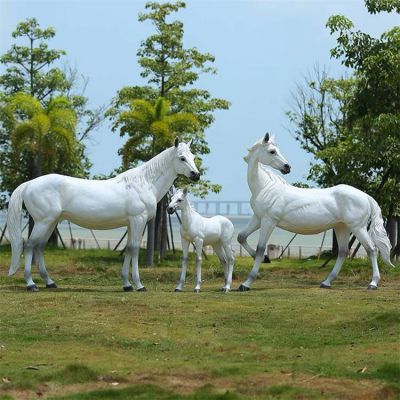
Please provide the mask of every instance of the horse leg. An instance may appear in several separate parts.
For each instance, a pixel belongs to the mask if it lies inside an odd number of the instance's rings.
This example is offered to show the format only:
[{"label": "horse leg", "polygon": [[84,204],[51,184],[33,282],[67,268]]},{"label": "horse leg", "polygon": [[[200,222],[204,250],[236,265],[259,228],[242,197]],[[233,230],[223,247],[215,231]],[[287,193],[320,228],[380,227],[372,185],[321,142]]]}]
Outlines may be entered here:
[{"label": "horse leg", "polygon": [[348,246],[350,233],[350,229],[346,226],[343,226],[334,228],[336,234],[338,245],[338,256],[334,267],[326,279],[321,283],[320,288],[331,288],[331,282],[336,278],[340,271],[344,261],[348,254]]},{"label": "horse leg", "polygon": [[46,233],[39,244],[35,247],[34,252],[34,256],[39,268],[39,272],[41,277],[45,283],[47,288],[53,289],[57,287],[56,283],[51,279],[47,271],[44,260],[44,249],[50,236],[52,232],[55,228],[57,224],[55,221],[54,223],[50,225]]},{"label": "horse leg", "polygon": [[219,259],[223,267],[224,273],[225,282],[224,283],[224,287],[220,290],[224,291],[225,288],[227,283],[228,277],[228,265],[225,254],[224,250],[221,243],[218,243],[213,245],[213,248]]},{"label": "horse leg", "polygon": [[123,282],[123,290],[127,292],[129,291],[133,291],[133,288],[129,280],[129,268],[132,258],[132,250],[130,246],[129,246],[132,242],[132,237],[131,228],[129,224],[128,226],[128,230],[127,247],[126,245],[124,260],[121,275]]},{"label": "horse leg", "polygon": [[225,252],[226,258],[228,264],[228,268],[227,277],[224,288],[223,289],[224,292],[229,292],[231,288],[234,263],[234,257],[231,245],[230,241],[222,244]]},{"label": "horse leg", "polygon": [[199,238],[195,238],[196,254],[196,285],[194,289],[194,292],[198,293],[200,292],[201,282],[201,276],[202,258],[203,240]]},{"label": "horse leg", "polygon": [[[245,229],[243,231],[239,232],[237,239],[238,241],[245,249],[253,259],[256,257],[256,250],[255,250],[248,244],[247,240],[248,236],[249,236],[258,229],[260,228],[260,219],[254,215],[253,215],[249,223]],[[267,256],[265,256],[263,262],[269,262],[269,260]]]},{"label": "horse leg", "polygon": [[272,232],[276,225],[276,224],[272,222],[269,218],[263,218],[261,222],[260,234],[256,251],[256,255],[254,265],[247,278],[245,282],[240,285],[238,289],[240,291],[246,291],[250,290],[250,286],[257,276],[259,269],[260,265],[263,260],[264,253],[266,248],[266,244]]},{"label": "horse leg", "polygon": [[132,279],[138,291],[146,291],[146,288],[142,284],[140,280],[138,265],[139,251],[144,229],[147,219],[144,215],[139,215],[141,216],[136,216],[130,219],[130,228],[132,235],[129,252],[131,253],[132,259]]},{"label": "horse leg", "polygon": [[352,229],[353,233],[366,250],[371,262],[372,266],[373,274],[372,279],[367,289],[370,290],[377,290],[380,279],[380,274],[377,261],[377,251],[376,247],[368,233],[366,226],[362,228]]},{"label": "horse leg", "polygon": [[180,292],[183,290],[183,286],[185,282],[186,276],[187,265],[188,257],[189,246],[190,242],[183,238],[182,239],[182,253],[183,251],[182,263],[181,276],[177,286],[175,290],[175,292]]},{"label": "horse leg", "polygon": [[25,264],[24,277],[27,284],[27,290],[35,292],[39,290],[32,278],[31,269],[34,249],[41,243],[43,243],[43,239],[46,235],[49,230],[52,224],[53,226],[54,220],[49,221],[43,220],[37,223],[36,221],[30,236],[25,245]]}]

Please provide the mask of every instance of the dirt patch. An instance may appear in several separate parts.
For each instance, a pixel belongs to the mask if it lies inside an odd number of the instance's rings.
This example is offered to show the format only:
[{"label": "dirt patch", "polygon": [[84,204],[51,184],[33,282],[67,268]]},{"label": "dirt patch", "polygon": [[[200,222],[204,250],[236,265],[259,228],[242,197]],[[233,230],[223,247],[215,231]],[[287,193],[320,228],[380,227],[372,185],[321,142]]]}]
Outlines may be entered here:
[{"label": "dirt patch", "polygon": [[290,385],[294,387],[311,390],[317,394],[325,395],[329,397],[350,400],[374,400],[390,398],[390,394],[381,383],[375,380],[361,380],[357,381],[348,379],[328,378],[315,375],[284,373],[264,373],[247,377],[239,376],[228,378],[217,378],[207,373],[191,371],[192,372],[175,371],[168,374],[148,371],[143,373],[124,376],[124,382],[118,382],[118,379],[108,379],[84,384],[63,385],[52,383],[39,385],[35,390],[20,390],[14,389],[3,391],[3,393],[22,400],[52,397],[76,393],[88,392],[101,389],[108,389],[112,388],[119,389],[138,384],[152,384],[180,394],[188,394],[208,384],[212,385],[221,390],[226,390],[253,397],[262,396],[269,387],[279,385]]},{"label": "dirt patch", "polygon": [[[289,385],[312,390],[318,393],[336,398],[354,400],[377,400],[382,398],[383,385],[375,381],[363,380],[357,381],[348,379],[330,378],[323,377],[316,375],[285,373],[275,374],[277,373],[265,373],[255,376],[250,376],[246,379],[241,379],[233,382],[228,379],[226,385],[232,385],[237,393],[255,395],[263,389],[268,389],[269,386],[276,385]],[[223,385],[223,380],[218,383]]]}]

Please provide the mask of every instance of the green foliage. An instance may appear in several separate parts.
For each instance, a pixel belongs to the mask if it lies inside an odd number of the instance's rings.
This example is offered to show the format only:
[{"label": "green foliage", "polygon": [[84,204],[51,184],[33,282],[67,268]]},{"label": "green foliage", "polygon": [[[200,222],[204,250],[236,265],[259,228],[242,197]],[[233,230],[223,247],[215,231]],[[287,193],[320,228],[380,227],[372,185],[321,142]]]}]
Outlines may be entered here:
[{"label": "green foliage", "polygon": [[67,98],[61,96],[52,98],[44,109],[40,102],[30,95],[20,92],[10,97],[7,107],[14,118],[11,134],[11,157],[13,170],[17,170],[22,153],[32,160],[29,178],[34,178],[45,173],[55,172],[69,168],[73,171],[78,171],[81,166],[80,159],[79,147],[75,137],[75,130],[77,121],[75,111]]},{"label": "green foliage", "polygon": [[389,12],[396,11],[394,12],[400,13],[400,1],[398,0],[365,0],[365,3],[369,13],[374,14],[384,11]]},{"label": "green foliage", "polygon": [[41,29],[36,19],[32,18],[18,24],[16,30],[12,33],[12,37],[16,39],[24,39],[28,40],[28,46],[24,46],[13,44],[10,50],[0,57],[0,63],[7,65],[6,72],[0,78],[0,86],[4,88],[5,94],[9,95],[19,92],[24,92],[29,93],[40,101],[42,101],[56,92],[62,92],[69,88],[70,84],[63,73],[59,68],[52,68],[45,70],[44,68],[51,65],[63,55],[65,55],[65,51],[59,50],[49,49],[46,42],[55,36],[55,32],[54,28]]},{"label": "green foliage", "polygon": [[[363,32],[354,30],[354,24],[343,15],[335,15],[329,18],[327,25],[331,33],[337,35],[337,44],[331,51],[332,56],[341,60],[344,65],[354,69],[354,75],[350,78],[333,80],[324,72],[307,79],[305,87],[300,87],[294,97],[295,103],[292,111],[288,114],[295,127],[294,133],[303,148],[313,154],[316,160],[310,168],[309,178],[324,187],[342,183],[350,184],[368,193],[377,199],[386,215],[400,215],[400,139],[399,134],[400,126],[400,29],[396,27],[375,38]],[[396,3],[389,1],[366,2],[370,11],[387,10]]]},{"label": "green foliage", "polygon": [[136,166],[139,161],[148,161],[152,154],[157,154],[172,144],[175,136],[181,136],[184,134],[197,129],[198,125],[197,119],[193,114],[185,113],[178,113],[172,114],[170,111],[170,105],[168,101],[161,97],[153,103],[147,100],[137,99],[131,101],[130,108],[120,114],[116,122],[120,127],[120,136],[127,134],[129,138],[120,151],[123,161],[124,168]]},{"label": "green foliage", "polygon": [[[47,42],[55,36],[54,28],[41,29],[36,19],[32,18],[20,23],[12,34],[16,41],[7,52],[0,57],[0,63],[5,64],[5,72],[0,78],[0,193],[11,192],[20,184],[36,175],[41,168],[46,172],[54,172],[77,176],[88,176],[91,164],[86,155],[84,141],[93,130],[97,128],[103,119],[103,107],[91,111],[87,106],[87,98],[82,94],[87,82],[84,77],[82,84],[75,69],[67,68],[63,70],[55,66],[66,51],[50,49]],[[27,140],[34,132],[37,139],[44,132],[48,142],[55,138],[55,148],[51,150],[49,142],[46,150],[37,157],[43,158],[39,163],[32,155],[39,142],[28,144]],[[15,151],[24,141],[25,149],[19,152],[19,161],[15,163]],[[18,104],[18,118],[14,113],[11,103]],[[74,124],[74,143],[71,147],[71,128]],[[50,123],[53,127],[51,133],[44,127]],[[73,149],[73,158],[71,151],[64,152],[66,146]],[[23,105],[22,92],[26,95]],[[19,139],[12,143],[12,136]],[[35,163],[36,173],[31,172]],[[17,121],[19,126],[14,132]]]},{"label": "green foliage", "polygon": [[[136,136],[144,149],[150,153],[142,155],[143,159],[148,159],[156,154],[151,150],[162,149],[167,145],[171,146],[171,141],[167,144],[164,139],[165,135],[155,137],[154,147],[149,146],[145,139],[141,143],[138,134],[134,131],[135,127],[124,124],[121,116],[132,107],[132,102],[138,99],[148,101],[154,104],[160,96],[169,102],[171,114],[195,115],[197,123],[195,128],[181,133],[182,140],[193,139],[193,152],[198,155],[200,163],[202,155],[210,152],[204,132],[214,121],[213,111],[220,109],[228,109],[229,103],[225,100],[212,97],[208,91],[193,87],[201,73],[217,73],[212,64],[215,58],[210,54],[201,52],[195,48],[186,49],[183,45],[183,39],[184,29],[181,21],[169,21],[170,15],[185,7],[185,3],[179,1],[174,3],[161,3],[151,2],[146,4],[146,13],[139,14],[139,22],[145,22],[150,21],[155,29],[155,33],[143,40],[138,51],[138,62],[142,69],[141,77],[147,80],[148,86],[135,86],[122,88],[117,94],[111,107],[107,112],[107,116],[113,121],[112,129],[115,131],[119,129],[121,134]],[[220,186],[201,179],[199,183],[193,184],[193,190],[197,195],[205,196],[209,190],[216,192],[220,191]]]}]

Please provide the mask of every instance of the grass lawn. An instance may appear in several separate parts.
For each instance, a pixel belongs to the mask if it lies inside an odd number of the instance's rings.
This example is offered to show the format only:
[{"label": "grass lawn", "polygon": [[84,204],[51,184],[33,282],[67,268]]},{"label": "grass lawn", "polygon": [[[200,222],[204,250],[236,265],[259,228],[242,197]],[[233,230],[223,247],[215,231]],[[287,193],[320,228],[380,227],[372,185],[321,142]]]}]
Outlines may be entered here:
[{"label": "grass lawn", "polygon": [[[2,247],[0,251],[0,399],[62,398],[71,399],[388,399],[400,398],[400,316],[399,303],[400,269],[381,268],[382,279],[379,291],[365,291],[371,277],[371,268],[367,261],[347,261],[332,290],[319,289],[319,283],[332,267],[332,262],[324,269],[317,268],[323,262],[316,260],[283,260],[263,265],[258,279],[250,292],[220,293],[224,276],[215,256],[203,261],[203,292],[194,294],[194,259],[190,261],[186,291],[182,293],[172,292],[179,278],[180,255],[170,256],[160,267],[140,269],[142,280],[149,292],[123,293],[120,277],[122,258],[116,252],[101,250],[71,251],[47,250],[46,257],[49,272],[60,288],[56,290],[45,290],[35,266],[34,277],[41,290],[37,293],[26,293],[22,269],[13,277],[7,277],[10,249]],[[253,265],[250,258],[238,258],[236,262],[233,288],[237,287]]]}]

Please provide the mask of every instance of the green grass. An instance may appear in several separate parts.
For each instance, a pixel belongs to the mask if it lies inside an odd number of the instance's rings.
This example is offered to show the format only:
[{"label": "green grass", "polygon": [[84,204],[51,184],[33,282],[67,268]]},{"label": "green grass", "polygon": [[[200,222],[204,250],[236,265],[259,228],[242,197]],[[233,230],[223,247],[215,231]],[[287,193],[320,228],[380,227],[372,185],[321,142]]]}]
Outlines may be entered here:
[{"label": "green grass", "polygon": [[[318,287],[333,265],[321,269],[319,260],[283,260],[263,265],[258,279],[250,292],[224,294],[219,291],[223,281],[221,270],[215,257],[204,260],[202,293],[194,294],[194,258],[190,260],[190,268],[184,294],[172,292],[179,278],[180,254],[169,256],[161,266],[140,269],[142,281],[149,290],[145,293],[123,293],[119,276],[122,260],[118,253],[104,250],[68,251],[53,249],[45,253],[49,272],[60,288],[56,290],[45,290],[35,267],[34,276],[41,290],[37,293],[26,293],[22,270],[14,277],[6,277],[10,254],[8,247],[0,250],[0,398],[31,398],[38,394],[50,398],[81,399],[234,399],[395,398],[399,397],[400,363],[399,351],[400,327],[399,296],[400,270],[382,267],[382,284],[377,292],[365,291],[371,276],[371,267],[363,260],[347,261],[332,290],[323,290]],[[238,286],[253,265],[249,258],[238,258],[235,266],[234,287]]]}]

